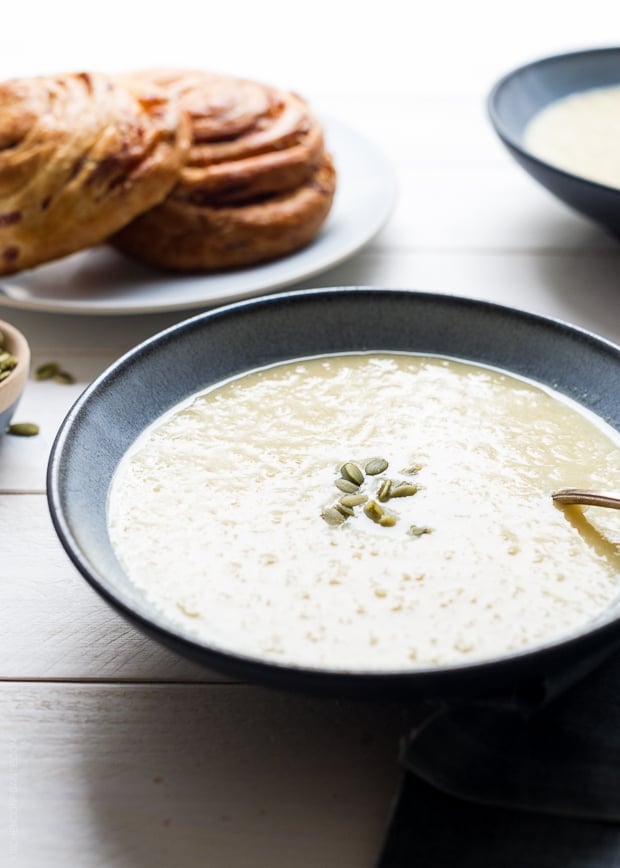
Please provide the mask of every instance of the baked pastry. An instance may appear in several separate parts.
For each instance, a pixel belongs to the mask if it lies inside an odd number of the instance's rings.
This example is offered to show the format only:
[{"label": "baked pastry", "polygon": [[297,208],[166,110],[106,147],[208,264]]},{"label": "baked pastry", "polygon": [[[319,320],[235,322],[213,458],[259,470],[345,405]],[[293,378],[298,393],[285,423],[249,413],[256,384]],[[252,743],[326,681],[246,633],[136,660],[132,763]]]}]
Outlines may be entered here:
[{"label": "baked pastry", "polygon": [[0,83],[0,274],[8,274],[52,260],[102,241],[140,213],[160,202],[174,185],[191,141],[188,119],[181,115],[174,100],[150,86],[147,94],[135,82],[131,89],[121,82],[96,72],[44,77],[21,78]]},{"label": "baked pastry", "polygon": [[315,237],[331,208],[337,179],[331,158],[325,152],[321,126],[300,97],[256,82],[203,72],[154,70],[136,74],[133,79],[173,94],[190,118],[192,129],[192,145],[175,187],[162,203],[134,220],[113,237],[112,243],[125,253],[152,265],[179,270],[215,270],[243,267],[283,256],[309,243]]}]

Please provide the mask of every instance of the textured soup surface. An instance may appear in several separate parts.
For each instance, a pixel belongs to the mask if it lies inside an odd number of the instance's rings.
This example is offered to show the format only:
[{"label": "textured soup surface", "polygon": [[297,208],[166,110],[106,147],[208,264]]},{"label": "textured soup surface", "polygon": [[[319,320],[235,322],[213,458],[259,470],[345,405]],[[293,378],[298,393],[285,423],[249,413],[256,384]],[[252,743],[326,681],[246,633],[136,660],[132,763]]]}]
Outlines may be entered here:
[{"label": "textured soup surface", "polygon": [[620,86],[597,88],[568,96],[554,102],[540,111],[527,126],[524,137],[525,146],[535,155],[559,168],[608,186],[620,188]]},{"label": "textured soup surface", "polygon": [[[579,508],[557,508],[549,493],[562,486],[620,490],[620,448],[616,433],[549,391],[495,370],[447,359],[400,354],[371,354],[316,358],[268,368],[222,384],[174,410],[146,432],[122,460],[111,487],[108,510],[111,539],[126,573],[169,622],[212,645],[268,660],[337,669],[387,670],[473,660],[534,644],[568,633],[596,617],[617,595],[620,576],[620,526],[616,512],[590,509],[586,520]],[[343,495],[335,485],[344,462],[355,461],[362,467],[376,455],[390,462],[384,473],[366,477],[360,490],[395,519],[393,526],[382,526],[365,515],[362,504],[341,525],[331,526],[321,515]],[[417,486],[417,493],[379,503],[376,491],[388,479]],[[431,532],[411,534],[411,526]]]}]

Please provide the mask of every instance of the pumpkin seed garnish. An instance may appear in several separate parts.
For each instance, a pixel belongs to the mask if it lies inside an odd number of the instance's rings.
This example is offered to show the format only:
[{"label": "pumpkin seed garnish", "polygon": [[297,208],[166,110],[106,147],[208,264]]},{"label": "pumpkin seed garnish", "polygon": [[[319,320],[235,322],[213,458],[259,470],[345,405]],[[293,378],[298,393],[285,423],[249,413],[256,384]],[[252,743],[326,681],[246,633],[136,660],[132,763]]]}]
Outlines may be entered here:
[{"label": "pumpkin seed garnish", "polygon": [[343,492],[348,493],[354,493],[358,491],[359,485],[347,479],[343,478],[335,479],[335,484],[338,489]]},{"label": "pumpkin seed garnish", "polygon": [[341,501],[335,504],[334,508],[341,513],[344,517],[349,517],[354,515],[354,511],[351,507],[344,504]]},{"label": "pumpkin seed garnish", "polygon": [[38,435],[40,429],[38,425],[34,423],[26,423],[18,423],[10,424],[7,429],[7,433],[13,435],[27,437]]},{"label": "pumpkin seed garnish", "polygon": [[6,379],[11,375],[12,371],[13,370],[10,369],[6,370],[0,371],[0,382],[1,382]]},{"label": "pumpkin seed garnish", "polygon": [[46,362],[35,369],[34,376],[35,380],[42,381],[50,379],[60,372],[60,367],[58,363],[54,362]]},{"label": "pumpkin seed garnish", "polygon": [[[399,516],[392,511],[386,512],[378,502],[384,503],[393,498],[409,497],[416,494],[420,487],[406,481],[396,481],[392,479],[377,479],[375,499],[370,501],[362,489],[365,479],[364,472],[368,477],[377,476],[385,472],[390,464],[382,457],[374,457],[367,460],[362,467],[353,461],[346,461],[340,468],[341,477],[334,481],[335,485],[343,494],[337,502],[322,511],[321,516],[329,524],[335,526],[342,525],[346,519],[355,515],[355,507],[363,505],[363,512],[369,519],[383,527],[394,527],[399,520]],[[408,528],[408,534],[415,537],[432,532],[431,528],[413,525]],[[423,468],[421,464],[413,464],[401,471],[404,474],[414,474]]]},{"label": "pumpkin seed garnish", "polygon": [[359,486],[364,482],[364,476],[362,471],[356,463],[349,461],[344,464],[341,468],[341,474],[343,478],[352,482]]},{"label": "pumpkin seed garnish", "polygon": [[411,496],[417,493],[419,489],[418,486],[405,482],[401,482],[392,487],[390,496],[394,498]]},{"label": "pumpkin seed garnish", "polygon": [[365,470],[366,474],[372,476],[377,475],[385,471],[388,467],[388,462],[384,459],[379,457],[377,458],[373,458],[368,461],[365,466]]},{"label": "pumpkin seed garnish", "polygon": [[378,523],[384,515],[383,509],[373,499],[365,505],[363,510],[366,516],[373,521]]},{"label": "pumpkin seed garnish", "polygon": [[341,496],[339,503],[347,507],[354,507],[366,502],[368,499],[367,495],[361,494],[348,494],[342,497]]},{"label": "pumpkin seed garnish", "polygon": [[411,525],[408,530],[408,534],[417,537],[421,536],[425,534],[429,534],[432,532],[431,528],[426,527],[422,526]]},{"label": "pumpkin seed garnish", "polygon": [[381,484],[379,488],[377,493],[377,497],[379,501],[384,502],[388,500],[391,496],[392,482],[391,480],[384,480]]},{"label": "pumpkin seed garnish", "polygon": [[337,526],[343,524],[345,520],[344,514],[334,507],[327,507],[322,511],[321,516],[328,525]]}]

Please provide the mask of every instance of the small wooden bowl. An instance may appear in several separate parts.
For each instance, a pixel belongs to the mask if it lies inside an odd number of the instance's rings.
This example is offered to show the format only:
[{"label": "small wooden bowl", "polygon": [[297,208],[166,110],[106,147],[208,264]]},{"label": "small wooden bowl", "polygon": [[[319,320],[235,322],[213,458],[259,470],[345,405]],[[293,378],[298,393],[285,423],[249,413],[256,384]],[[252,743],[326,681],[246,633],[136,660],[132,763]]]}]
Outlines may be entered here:
[{"label": "small wooden bowl", "polygon": [[29,376],[30,364],[30,349],[27,341],[23,334],[8,322],[0,320],[0,330],[4,336],[4,344],[1,350],[6,351],[17,357],[18,361],[17,365],[12,371],[8,377],[0,382],[0,436],[5,432],[16,409]]}]

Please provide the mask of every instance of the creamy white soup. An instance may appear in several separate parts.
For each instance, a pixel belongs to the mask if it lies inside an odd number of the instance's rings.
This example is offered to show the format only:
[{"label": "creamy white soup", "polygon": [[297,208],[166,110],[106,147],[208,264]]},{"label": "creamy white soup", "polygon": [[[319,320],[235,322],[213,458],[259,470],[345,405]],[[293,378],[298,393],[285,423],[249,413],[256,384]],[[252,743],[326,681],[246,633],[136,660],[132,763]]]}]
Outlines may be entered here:
[{"label": "creamy white soup", "polygon": [[538,113],[527,125],[524,136],[524,143],[528,150],[545,161],[574,174],[605,185],[620,188],[620,85],[611,87],[597,88],[573,94],[553,102]]},{"label": "creamy white soup", "polygon": [[129,578],[167,622],[187,635],[224,650],[282,663],[347,670],[398,670],[469,661],[521,649],[570,633],[600,615],[618,596],[620,573],[620,527],[614,511],[554,506],[550,493],[565,486],[620,491],[620,445],[618,435],[604,423],[553,392],[496,370],[438,357],[376,353],[306,359],[260,370],[209,389],[173,410],[145,432],[123,458],[111,485],[108,508],[109,530],[114,549]]}]

